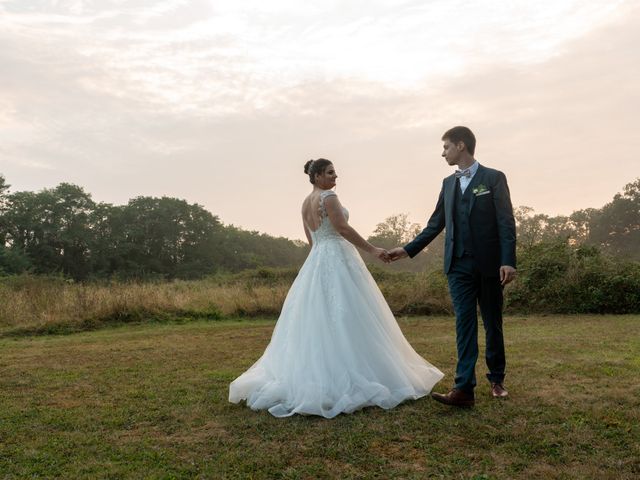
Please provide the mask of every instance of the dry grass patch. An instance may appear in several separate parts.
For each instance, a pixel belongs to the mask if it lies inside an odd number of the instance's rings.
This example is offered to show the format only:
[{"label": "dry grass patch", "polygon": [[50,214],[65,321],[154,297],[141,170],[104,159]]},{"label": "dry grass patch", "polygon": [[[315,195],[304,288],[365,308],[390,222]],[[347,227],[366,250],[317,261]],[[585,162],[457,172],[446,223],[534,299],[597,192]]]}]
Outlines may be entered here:
[{"label": "dry grass patch", "polygon": [[[210,320],[233,317],[251,317],[278,316],[296,271],[259,270],[242,274],[222,276],[193,281],[149,282],[144,283],[126,282],[74,283],[61,278],[29,276],[0,278],[0,337],[41,334],[71,333],[102,328],[106,326],[129,323]],[[406,314],[439,314],[452,312],[443,275],[416,275],[382,277],[379,285],[394,312]]]}]

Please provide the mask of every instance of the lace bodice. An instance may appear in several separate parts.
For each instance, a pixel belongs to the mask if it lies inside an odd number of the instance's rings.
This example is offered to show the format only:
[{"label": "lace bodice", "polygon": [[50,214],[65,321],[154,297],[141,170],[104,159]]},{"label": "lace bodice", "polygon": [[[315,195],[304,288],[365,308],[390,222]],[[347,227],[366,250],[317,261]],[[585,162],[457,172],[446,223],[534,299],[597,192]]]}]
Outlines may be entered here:
[{"label": "lace bodice", "polygon": [[[321,220],[319,226],[316,231],[311,231],[311,236],[314,244],[327,240],[345,239],[334,229],[328,216],[325,205],[326,198],[332,196],[336,196],[335,192],[331,190],[327,190],[320,193],[320,202],[319,211]],[[343,207],[343,213],[348,221],[349,215],[347,210]]]}]

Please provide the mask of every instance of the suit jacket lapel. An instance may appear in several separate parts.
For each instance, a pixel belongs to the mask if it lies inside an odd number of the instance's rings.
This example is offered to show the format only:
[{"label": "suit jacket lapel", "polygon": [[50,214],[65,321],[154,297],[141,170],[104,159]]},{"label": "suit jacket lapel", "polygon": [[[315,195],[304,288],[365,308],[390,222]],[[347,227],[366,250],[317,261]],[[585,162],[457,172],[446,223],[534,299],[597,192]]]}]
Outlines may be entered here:
[{"label": "suit jacket lapel", "polygon": [[479,165],[477,171],[467,188],[471,196],[469,206],[468,214],[469,216],[473,208],[475,202],[476,196],[473,192],[473,188],[483,183],[485,171],[484,167],[481,165]]}]

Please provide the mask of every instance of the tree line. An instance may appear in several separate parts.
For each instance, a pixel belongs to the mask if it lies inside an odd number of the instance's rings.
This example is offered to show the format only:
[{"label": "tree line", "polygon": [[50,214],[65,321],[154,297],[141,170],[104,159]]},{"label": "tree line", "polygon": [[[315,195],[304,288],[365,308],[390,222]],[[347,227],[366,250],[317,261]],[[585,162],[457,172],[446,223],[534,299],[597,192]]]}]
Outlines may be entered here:
[{"label": "tree line", "polygon": [[[27,272],[38,274],[60,274],[76,280],[99,278],[198,278],[218,272],[233,272],[260,267],[297,268],[308,254],[308,247],[305,243],[245,230],[222,223],[218,217],[197,204],[190,204],[184,200],[167,197],[136,197],[123,206],[93,201],[91,195],[78,186],[66,183],[36,192],[10,192],[4,176],[0,175],[0,274],[17,274]],[[577,211],[568,216],[550,216],[536,213],[529,207],[515,208],[519,251],[524,255],[537,245],[561,241],[570,246],[590,246],[606,254],[634,261],[640,261],[640,178],[628,184],[608,203],[599,209],[593,208]],[[378,224],[368,240],[379,247],[390,248],[405,244],[421,230],[422,225],[411,223],[406,214],[396,214]],[[404,260],[391,264],[388,269],[410,271],[432,270],[441,266],[443,250],[442,234],[420,255],[412,260]]]},{"label": "tree line", "polygon": [[[508,311],[523,313],[640,313],[640,178],[628,184],[608,203],[601,208],[593,208],[576,211],[567,216],[551,216],[536,213],[529,207],[515,208],[518,240],[518,279],[507,287],[506,306]],[[426,271],[425,277],[429,282],[447,283],[442,273],[443,235],[439,235],[425,251],[411,260],[401,260],[388,266],[386,270],[399,270]],[[387,247],[401,245],[415,236],[422,226],[410,223],[403,213],[388,218],[378,225],[370,242]],[[385,270],[375,269],[374,276],[385,278]],[[421,274],[414,274],[413,282],[419,281]]]},{"label": "tree line", "polygon": [[60,274],[76,280],[99,278],[196,278],[222,271],[237,271],[261,266],[274,267],[299,266],[306,256],[308,249],[301,243],[223,224],[220,219],[199,205],[175,198],[136,197],[123,206],[96,202],[81,187],[67,183],[37,192],[22,191],[10,193],[5,178],[0,175],[0,274],[17,274],[27,272],[38,274]]},{"label": "tree line", "polygon": [[[524,206],[517,207],[514,212],[517,228],[517,244],[519,252],[524,254],[538,244],[565,242],[572,247],[587,246],[596,248],[604,254],[633,261],[640,261],[640,177],[624,187],[622,192],[616,194],[612,200],[601,208],[590,208],[576,211],[567,216],[553,216],[537,213],[532,208]],[[406,214],[398,214],[387,218],[384,222],[379,223],[369,241],[384,248],[390,248],[405,244],[421,231],[422,225],[410,222]],[[426,249],[427,255],[422,254],[414,260],[413,268],[407,263],[399,263],[390,265],[405,265],[413,269],[422,270],[441,263],[443,254],[443,235],[439,235]]]}]

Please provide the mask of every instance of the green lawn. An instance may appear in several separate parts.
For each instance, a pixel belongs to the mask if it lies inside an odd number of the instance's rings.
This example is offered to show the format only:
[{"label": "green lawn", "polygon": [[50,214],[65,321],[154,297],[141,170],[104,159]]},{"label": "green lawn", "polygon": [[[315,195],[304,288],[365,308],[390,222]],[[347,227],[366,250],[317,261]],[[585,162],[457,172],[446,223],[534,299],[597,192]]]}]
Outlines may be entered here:
[{"label": "green lawn", "polygon": [[[228,384],[258,358],[268,342],[274,324],[272,320],[232,321],[137,325],[63,336],[0,338],[0,479],[46,478],[216,478],[327,478],[562,479],[640,479],[640,316],[531,316],[506,319],[509,400],[490,399],[488,385],[481,381],[474,410],[451,409],[426,398],[386,411],[374,407],[330,420],[313,417],[276,418],[227,402]],[[446,391],[451,384],[455,362],[453,318],[421,317],[400,320],[401,327],[416,350],[447,374],[435,390]],[[484,364],[478,364],[479,381],[484,375]]]}]

